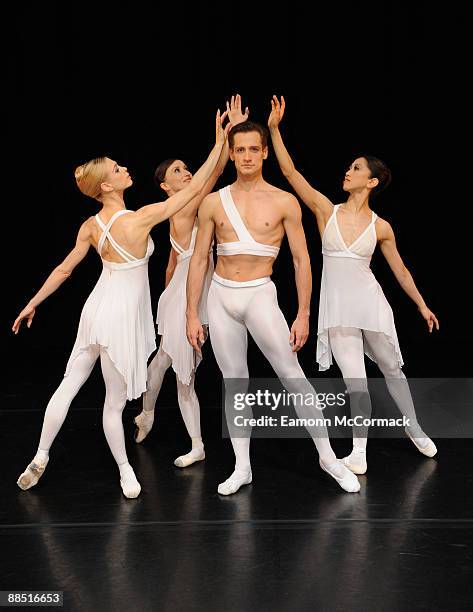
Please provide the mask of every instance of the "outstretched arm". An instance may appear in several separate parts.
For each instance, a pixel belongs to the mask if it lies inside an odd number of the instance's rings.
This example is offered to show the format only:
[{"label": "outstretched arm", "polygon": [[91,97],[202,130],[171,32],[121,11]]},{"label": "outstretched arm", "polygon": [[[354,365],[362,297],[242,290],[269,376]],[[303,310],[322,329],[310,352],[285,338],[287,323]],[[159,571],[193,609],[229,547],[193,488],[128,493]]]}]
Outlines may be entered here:
[{"label": "outstretched arm", "polygon": [[310,260],[307,247],[305,235],[302,224],[302,217],[301,210],[296,198],[293,196],[288,196],[288,203],[283,222],[293,259],[295,271],[295,276],[298,298],[298,314],[291,328],[290,343],[294,352],[299,350],[307,342],[309,331],[310,302],[312,287],[312,280]]},{"label": "outstretched arm", "polygon": [[268,125],[275,153],[282,172],[298,195],[316,216],[318,223],[322,222],[325,223],[331,215],[333,211],[333,204],[326,196],[312,187],[309,183],[296,168],[286,148],[279,130],[279,124],[283,117],[285,109],[285,101],[283,96],[280,103],[276,96],[273,96],[271,103],[271,112],[268,121]]},{"label": "outstretched arm", "polygon": [[404,264],[400,255],[397,249],[394,233],[389,223],[381,219],[378,220],[378,236],[381,250],[397,280],[406,293],[416,304],[421,314],[425,320],[428,326],[429,332],[432,332],[434,325],[439,330],[439,324],[437,319],[427,306],[416,286],[411,274]]},{"label": "outstretched arm", "polygon": [[229,122],[224,130],[222,126],[224,120],[227,115],[226,110],[221,117],[219,111],[217,111],[216,120],[216,139],[215,144],[207,159],[195,174],[187,187],[176,193],[163,202],[152,204],[142,207],[136,211],[135,216],[139,221],[145,230],[149,231],[156,225],[172,216],[180,210],[202,191],[210,177],[216,166],[227,137],[231,125]]},{"label": "outstretched arm", "polygon": [[63,261],[52,272],[39,290],[20,313],[16,319],[12,327],[12,331],[17,334],[24,319],[27,319],[27,328],[31,327],[36,307],[60,287],[63,282],[69,277],[74,269],[86,255],[90,247],[90,240],[91,234],[87,220],[81,227],[78,234],[75,246]]},{"label": "outstretched arm", "polygon": [[187,295],[187,308],[186,312],[187,322],[187,337],[189,342],[196,351],[201,352],[199,342],[204,343],[204,336],[203,329],[198,314],[198,306],[201,295],[208,263],[209,251],[214,233],[215,226],[213,218],[212,194],[203,201],[199,211],[199,223],[194,251],[190,261],[186,287]]}]

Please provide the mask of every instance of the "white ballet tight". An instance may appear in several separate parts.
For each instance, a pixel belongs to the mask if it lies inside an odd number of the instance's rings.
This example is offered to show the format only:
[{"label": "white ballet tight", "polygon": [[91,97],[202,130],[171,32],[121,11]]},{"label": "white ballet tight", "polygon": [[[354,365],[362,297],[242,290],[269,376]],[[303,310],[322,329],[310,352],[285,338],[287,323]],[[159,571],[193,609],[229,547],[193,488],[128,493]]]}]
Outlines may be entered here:
[{"label": "white ballet tight", "polygon": [[[351,327],[337,327],[329,329],[329,337],[332,353],[341,371],[349,392],[351,407],[353,415],[371,416],[371,403],[366,380],[366,374],[364,356],[364,341],[366,343],[377,364],[386,380],[388,391],[402,414],[410,420],[409,430],[415,438],[424,438],[425,434],[419,427],[412,398],[407,380],[400,366],[393,346],[385,334]],[[354,427],[354,448],[366,449],[368,430],[366,426]]]},{"label": "white ballet tight", "polygon": [[[244,286],[236,287],[224,286],[213,279],[208,296],[209,331],[214,353],[225,381],[226,389],[226,402],[232,403],[233,392],[244,392],[247,386],[248,373],[247,358],[247,332],[249,332],[287,390],[294,393],[313,394],[314,390],[307,380],[298,360],[289,343],[290,330],[277,302],[277,296],[275,284],[270,281],[257,286]],[[231,438],[236,460],[235,470],[239,473],[248,473],[251,468],[249,453],[251,427],[245,437]],[[329,441],[326,427],[319,426],[308,429],[323,462],[328,465],[335,462],[336,458]],[[307,407],[302,402],[294,407],[300,418],[320,417],[321,413],[312,407]],[[227,405],[226,415],[233,414],[231,405]]]},{"label": "white ballet tight", "polygon": [[[176,375],[178,401],[179,407],[188,433],[191,438],[201,438],[200,417],[200,409],[199,402],[194,387],[194,374],[193,374],[189,385],[184,385]],[[143,411],[150,412],[154,411],[157,398],[160,391],[165,373],[172,363],[170,356],[162,350],[162,339],[158,351],[148,367],[148,375],[147,390],[143,397]]]},{"label": "white ballet tight", "polygon": [[67,415],[71,402],[90,375],[96,361],[100,355],[103,377],[105,382],[106,392],[103,413],[103,427],[108,444],[118,467],[128,463],[126,451],[122,421],[122,412],[126,403],[127,397],[125,380],[115,367],[107,352],[99,346],[91,346],[77,356],[69,373],[63,380],[51,398],[46,409],[40,438],[39,449],[43,455],[48,452]]}]

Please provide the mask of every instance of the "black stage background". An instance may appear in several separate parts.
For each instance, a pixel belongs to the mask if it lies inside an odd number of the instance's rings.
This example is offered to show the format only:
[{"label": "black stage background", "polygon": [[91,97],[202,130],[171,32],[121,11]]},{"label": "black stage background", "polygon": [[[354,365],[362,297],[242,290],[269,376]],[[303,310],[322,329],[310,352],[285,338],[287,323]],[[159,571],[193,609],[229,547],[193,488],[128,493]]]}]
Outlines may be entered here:
[{"label": "black stage background", "polygon": [[[74,341],[82,305],[100,275],[100,258],[92,251],[63,287],[38,308],[32,329],[15,336],[9,331],[16,315],[74,244],[79,225],[98,208],[76,190],[73,167],[94,156],[107,154],[128,167],[136,182],[125,196],[129,209],[163,198],[151,180],[157,162],[174,154],[196,168],[205,158],[213,142],[215,108],[239,91],[254,120],[266,121],[271,94],[285,95],[288,109],[282,127],[290,152],[308,180],[336,201],[342,201],[341,180],[346,167],[361,150],[383,158],[393,170],[393,184],[372,207],[395,228],[400,251],[427,302],[440,319],[441,331],[429,335],[414,305],[401,290],[379,251],[372,266],[393,308],[407,377],[471,377],[470,269],[471,251],[470,155],[462,150],[470,115],[466,91],[471,70],[467,60],[466,5],[395,1],[317,4],[224,3],[168,4],[158,6],[78,3],[17,5],[15,17],[4,28],[11,39],[4,65],[3,147],[9,162],[3,167],[2,230],[2,343],[3,371],[0,410],[2,493],[0,505],[0,589],[63,589],[65,610],[225,611],[276,610],[370,611],[471,610],[472,545],[471,440],[438,439],[438,458],[426,459],[406,439],[369,441],[369,476],[360,476],[361,493],[348,496],[320,469],[311,440],[259,440],[252,444],[253,484],[226,498],[217,494],[217,485],[232,472],[234,459],[229,440],[221,439],[221,377],[208,342],[197,379],[207,460],[184,470],[173,467],[174,457],[188,449],[188,439],[177,405],[174,376],[169,371],[158,402],[158,421],[143,445],[133,443],[133,419],[141,402],[130,402],[123,416],[128,456],[144,488],[138,500],[125,500],[118,485],[118,472],[102,431],[101,412],[104,390],[99,367],[77,396],[53,448],[50,466],[38,486],[24,493],[14,484],[36,449],[45,406],[61,379]],[[299,355],[306,374],[316,376],[315,341],[321,261],[320,242],[313,216],[304,208],[303,219],[312,261],[314,284],[310,339]],[[280,304],[290,323],[297,309],[293,267],[285,243],[273,271]],[[167,222],[152,231],[157,249],[149,265],[154,310],[163,285],[169,246]],[[252,343],[248,359],[252,376],[273,375],[269,366]],[[265,171],[266,180],[287,189],[271,152]],[[345,456],[352,441],[333,440],[337,456]],[[235,178],[230,165],[218,187]],[[380,375],[370,362],[368,375]]]},{"label": "black stage background", "polygon": [[[42,407],[59,382],[74,340],[81,309],[101,270],[98,256],[92,251],[63,287],[38,308],[33,327],[15,337],[8,331],[16,315],[74,243],[79,225],[98,208],[76,190],[73,167],[94,156],[105,154],[128,166],[135,183],[125,196],[129,209],[163,198],[151,180],[155,167],[163,158],[176,155],[197,169],[212,145],[214,114],[234,92],[241,93],[254,121],[266,122],[272,93],[286,96],[287,112],[281,127],[290,151],[306,178],[336,202],[344,200],[341,181],[345,167],[362,150],[383,158],[393,170],[393,183],[372,207],[394,226],[400,252],[424,297],[441,322],[440,332],[429,335],[416,307],[401,290],[379,251],[373,257],[373,268],[393,308],[408,377],[471,376],[469,305],[471,242],[471,205],[464,192],[471,173],[459,152],[466,125],[466,44],[461,36],[462,10],[450,3],[446,13],[426,2],[335,3],[326,6],[291,3],[285,7],[256,3],[250,6],[207,3],[190,6],[169,4],[152,8],[136,5],[37,5],[17,8],[16,20],[8,23],[12,41],[9,55],[4,130],[9,161],[3,202],[4,234],[9,240],[4,248],[3,347],[7,362],[2,407]],[[311,337],[299,356],[307,376],[318,376],[315,361],[315,337],[321,264],[320,241],[313,215],[304,208],[303,219],[313,266]],[[290,324],[296,312],[296,294],[291,257],[285,242],[273,271],[280,304]],[[169,249],[167,222],[152,231],[157,249],[149,265],[154,310],[162,288]],[[203,403],[220,403],[219,373],[208,342],[196,384]],[[249,348],[250,375],[271,375],[272,370],[254,345]],[[264,178],[284,189],[289,189],[271,152]],[[174,378],[168,375],[161,404],[175,404]],[[100,375],[96,371],[87,386],[94,406]],[[233,181],[234,173],[230,163],[217,187]],[[367,373],[380,375],[371,363]]]}]

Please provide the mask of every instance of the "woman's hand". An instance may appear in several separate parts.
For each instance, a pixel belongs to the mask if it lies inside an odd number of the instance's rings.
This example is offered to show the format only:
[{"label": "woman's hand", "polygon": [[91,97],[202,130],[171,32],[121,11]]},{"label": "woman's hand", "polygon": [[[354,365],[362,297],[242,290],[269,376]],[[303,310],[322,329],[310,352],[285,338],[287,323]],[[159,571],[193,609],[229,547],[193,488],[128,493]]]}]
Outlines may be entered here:
[{"label": "woman's hand", "polygon": [[271,112],[268,119],[268,126],[270,130],[278,128],[279,124],[283,117],[285,109],[285,101],[283,96],[281,96],[281,103],[278,99],[274,94],[271,101]]},{"label": "woman's hand", "polygon": [[21,322],[25,319],[27,319],[27,327],[30,328],[32,323],[33,318],[35,314],[35,308],[29,305],[27,305],[20,313],[16,319],[12,327],[12,331],[17,334],[20,328]]},{"label": "woman's hand", "polygon": [[429,333],[431,333],[435,325],[436,329],[439,330],[439,325],[438,321],[436,317],[426,306],[423,307],[419,308],[419,311],[427,323],[429,329]]},{"label": "woman's hand", "polygon": [[223,128],[223,124],[228,114],[228,111],[226,111],[221,115],[219,110],[217,110],[216,121],[216,142],[215,140],[217,146],[223,146],[227,138],[229,130],[233,125],[229,122],[225,128]]}]

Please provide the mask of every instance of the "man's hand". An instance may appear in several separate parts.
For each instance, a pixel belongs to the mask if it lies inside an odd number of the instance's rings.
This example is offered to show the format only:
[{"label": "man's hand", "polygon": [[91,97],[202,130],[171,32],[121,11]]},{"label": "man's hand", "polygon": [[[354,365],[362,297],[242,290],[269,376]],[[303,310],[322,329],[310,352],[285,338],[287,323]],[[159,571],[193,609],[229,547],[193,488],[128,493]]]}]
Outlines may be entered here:
[{"label": "man's hand", "polygon": [[431,333],[435,324],[437,330],[439,330],[439,324],[437,319],[435,315],[425,306],[426,307],[419,308],[420,313],[427,323],[429,329],[429,333]]},{"label": "man's hand", "polygon": [[186,332],[187,338],[192,347],[199,353],[201,354],[201,347],[205,340],[205,336],[202,324],[197,316],[192,317],[187,317]]},{"label": "man's hand", "polygon": [[285,109],[285,101],[283,96],[281,96],[281,102],[279,102],[277,96],[273,95],[271,102],[271,112],[268,119],[268,125],[269,129],[276,129],[281,121],[283,117]]},{"label": "man's hand", "polygon": [[17,334],[20,328],[23,319],[27,319],[27,327],[30,328],[32,323],[33,318],[35,314],[35,308],[31,306],[27,305],[20,313],[16,319],[12,327],[12,331]]},{"label": "man's hand", "polygon": [[249,115],[249,110],[247,106],[243,115],[241,108],[241,97],[239,93],[235,96],[232,96],[229,104],[228,100],[226,103],[227,112],[229,120],[232,126],[234,126],[247,120]]},{"label": "man's hand", "polygon": [[307,340],[309,335],[309,316],[299,315],[294,322],[291,328],[290,338],[289,341],[292,347],[293,352],[297,352],[303,347]]}]

